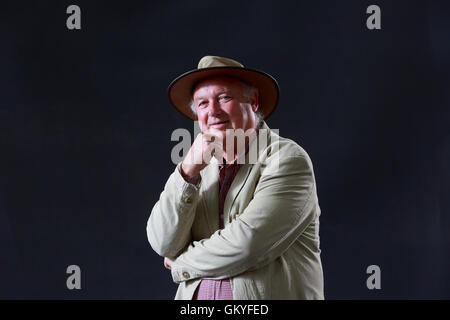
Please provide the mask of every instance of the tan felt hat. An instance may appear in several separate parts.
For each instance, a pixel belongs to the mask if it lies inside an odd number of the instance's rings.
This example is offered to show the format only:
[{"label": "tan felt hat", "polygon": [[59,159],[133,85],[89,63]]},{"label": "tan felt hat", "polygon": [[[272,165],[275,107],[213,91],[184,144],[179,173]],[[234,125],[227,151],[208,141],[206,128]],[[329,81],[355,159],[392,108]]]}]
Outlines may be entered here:
[{"label": "tan felt hat", "polygon": [[205,56],[198,62],[198,68],[187,72],[181,75],[171,82],[168,88],[168,94],[170,102],[184,115],[193,120],[197,120],[190,107],[193,92],[192,91],[196,84],[200,81],[210,77],[225,76],[235,78],[244,82],[257,88],[259,92],[259,108],[265,119],[273,112],[277,105],[279,97],[279,87],[277,81],[271,76],[264,72],[252,69],[246,68],[240,63],[234,60],[227,58],[215,56]]}]

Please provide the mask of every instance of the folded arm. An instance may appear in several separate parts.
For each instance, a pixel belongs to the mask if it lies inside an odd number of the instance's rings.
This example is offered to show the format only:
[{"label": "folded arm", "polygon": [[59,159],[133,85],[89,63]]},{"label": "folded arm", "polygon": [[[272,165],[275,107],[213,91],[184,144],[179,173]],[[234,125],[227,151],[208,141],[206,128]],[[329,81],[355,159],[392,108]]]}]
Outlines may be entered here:
[{"label": "folded arm", "polygon": [[281,255],[299,236],[313,219],[317,200],[313,172],[309,159],[301,156],[292,156],[279,160],[278,169],[270,168],[270,163],[268,167],[261,167],[262,172],[253,197],[246,209],[232,222],[223,229],[215,232],[210,238],[192,242],[172,263],[172,275],[175,282],[180,282],[197,278],[222,279],[231,277],[247,270],[257,268],[272,261]]}]

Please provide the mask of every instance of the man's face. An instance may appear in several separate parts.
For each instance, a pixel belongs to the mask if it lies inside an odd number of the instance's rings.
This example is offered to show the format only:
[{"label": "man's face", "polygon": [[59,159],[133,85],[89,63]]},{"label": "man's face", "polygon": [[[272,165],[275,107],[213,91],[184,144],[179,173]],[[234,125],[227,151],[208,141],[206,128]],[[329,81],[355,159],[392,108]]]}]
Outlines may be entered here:
[{"label": "man's face", "polygon": [[256,128],[257,122],[257,117],[255,113],[257,109],[258,101],[257,93],[254,93],[253,97],[244,97],[243,92],[243,83],[237,80],[226,77],[215,77],[200,82],[195,88],[193,96],[194,104],[196,108],[200,128],[203,133],[212,128],[217,132],[221,132],[223,140],[225,140],[226,129],[243,129],[245,131],[251,128]]}]

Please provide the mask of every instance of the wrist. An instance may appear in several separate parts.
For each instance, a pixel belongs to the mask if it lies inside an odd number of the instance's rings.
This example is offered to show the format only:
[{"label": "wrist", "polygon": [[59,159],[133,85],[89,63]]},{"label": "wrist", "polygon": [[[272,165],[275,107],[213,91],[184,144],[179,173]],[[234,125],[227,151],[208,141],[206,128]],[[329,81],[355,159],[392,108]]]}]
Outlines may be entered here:
[{"label": "wrist", "polygon": [[180,166],[180,172],[185,181],[187,181],[187,182],[195,185],[199,182],[200,176],[199,172],[194,171],[196,170],[191,170],[187,169],[187,171],[183,166],[183,162]]}]

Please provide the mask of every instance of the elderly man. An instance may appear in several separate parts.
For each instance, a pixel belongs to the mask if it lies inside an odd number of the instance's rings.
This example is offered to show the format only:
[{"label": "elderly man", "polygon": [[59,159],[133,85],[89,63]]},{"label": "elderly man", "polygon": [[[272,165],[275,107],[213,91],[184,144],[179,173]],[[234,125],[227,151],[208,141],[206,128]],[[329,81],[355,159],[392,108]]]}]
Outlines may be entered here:
[{"label": "elderly man", "polygon": [[[174,80],[169,87],[169,98],[174,106],[186,116],[193,120],[198,120],[201,131],[182,162],[178,164],[168,180],[158,202],[154,205],[147,224],[147,235],[152,248],[160,255],[165,257],[164,264],[170,271],[173,279],[179,286],[175,299],[323,299],[323,275],[320,256],[319,225],[320,212],[312,163],[306,152],[297,144],[291,140],[281,137],[269,129],[265,121],[278,104],[278,83],[268,74],[248,68],[233,60],[214,56],[206,56],[201,59],[197,69],[186,73]],[[251,133],[244,135],[244,143],[234,143],[238,135],[232,135],[237,131]]]}]

